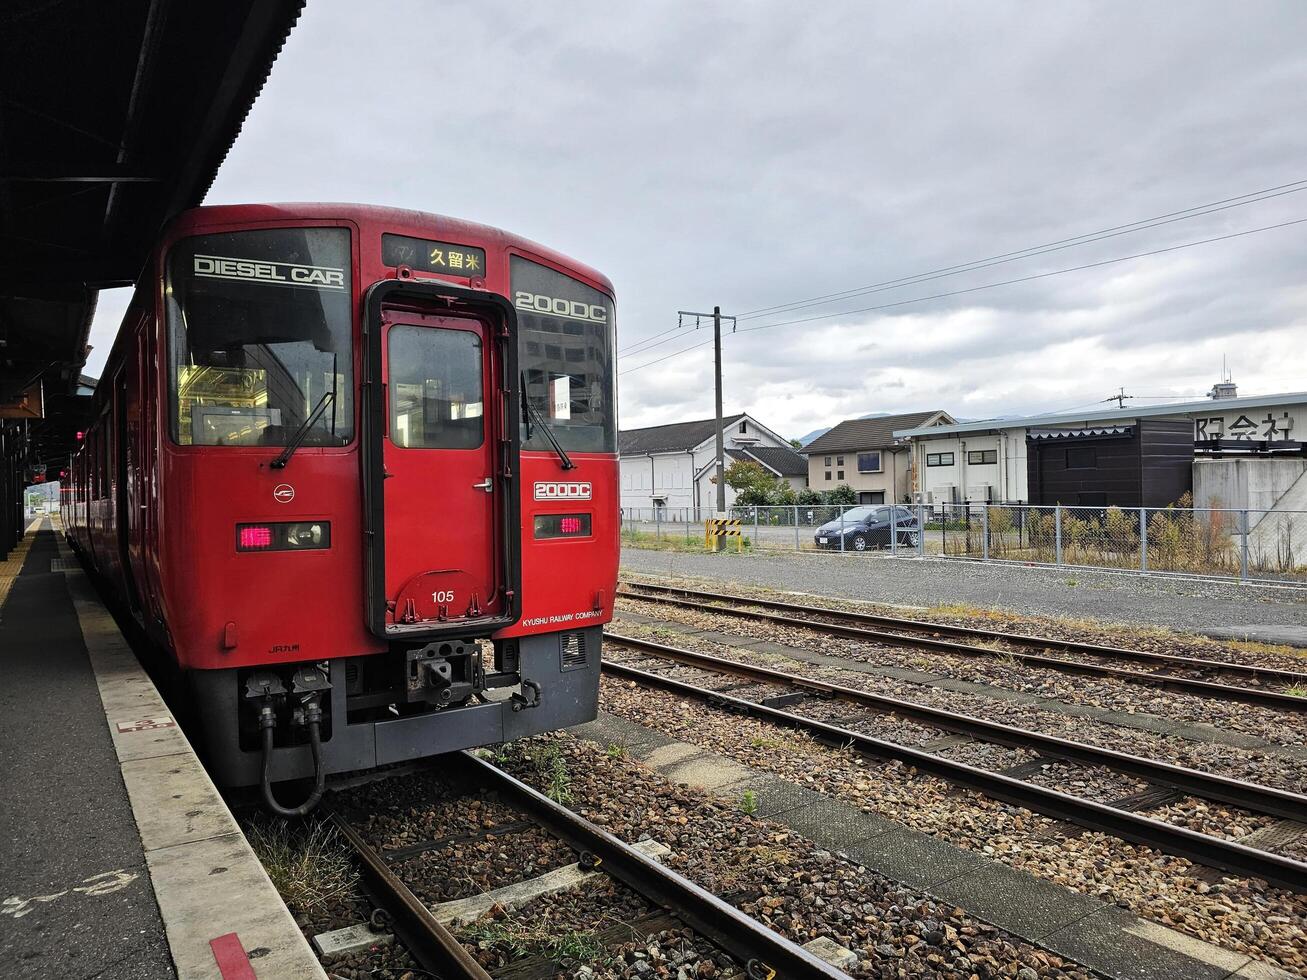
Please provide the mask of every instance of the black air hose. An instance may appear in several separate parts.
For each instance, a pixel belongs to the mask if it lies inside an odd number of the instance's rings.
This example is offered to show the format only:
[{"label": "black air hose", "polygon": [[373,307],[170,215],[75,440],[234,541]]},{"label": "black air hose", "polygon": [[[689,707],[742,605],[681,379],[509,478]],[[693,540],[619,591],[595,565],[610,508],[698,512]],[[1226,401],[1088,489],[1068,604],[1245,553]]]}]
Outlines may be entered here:
[{"label": "black air hose", "polygon": [[263,760],[261,782],[262,795],[269,810],[279,816],[286,818],[300,818],[309,813],[322,798],[325,788],[325,772],[322,764],[320,732],[321,710],[315,698],[306,707],[310,744],[314,765],[315,787],[305,802],[292,809],[281,806],[273,796],[270,777],[274,737],[275,714],[270,703],[266,703],[260,711],[260,721],[263,739]]}]

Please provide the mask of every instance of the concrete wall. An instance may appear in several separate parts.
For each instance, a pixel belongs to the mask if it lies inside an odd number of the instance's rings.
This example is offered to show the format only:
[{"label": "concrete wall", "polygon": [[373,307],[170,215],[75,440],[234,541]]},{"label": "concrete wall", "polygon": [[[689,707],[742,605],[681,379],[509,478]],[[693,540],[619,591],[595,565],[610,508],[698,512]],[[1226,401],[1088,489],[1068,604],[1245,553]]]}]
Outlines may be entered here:
[{"label": "concrete wall", "polygon": [[1195,507],[1223,507],[1237,509],[1270,510],[1307,471],[1307,459],[1265,459],[1243,458],[1239,459],[1195,459],[1193,470],[1194,502]]},{"label": "concrete wall", "polygon": [[1196,460],[1194,467],[1195,507],[1225,507],[1249,510],[1248,551],[1252,562],[1258,565],[1269,562],[1272,569],[1281,569],[1290,558],[1296,566],[1307,566],[1307,459],[1226,459],[1222,460]]}]

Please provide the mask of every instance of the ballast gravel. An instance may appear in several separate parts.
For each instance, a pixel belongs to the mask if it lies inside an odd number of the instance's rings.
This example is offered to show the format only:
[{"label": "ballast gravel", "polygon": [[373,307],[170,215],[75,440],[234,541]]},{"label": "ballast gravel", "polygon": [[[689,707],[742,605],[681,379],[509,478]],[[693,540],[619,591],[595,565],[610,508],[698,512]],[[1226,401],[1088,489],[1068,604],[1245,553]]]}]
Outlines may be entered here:
[{"label": "ballast gravel", "polygon": [[[1260,749],[1239,748],[1219,743],[1206,743],[1066,714],[1024,701],[998,698],[981,693],[965,693],[863,671],[804,663],[779,654],[748,650],[656,624],[624,621],[616,627],[621,633],[716,656],[764,666],[926,706],[966,714],[986,720],[1152,758],[1299,793],[1307,792],[1307,759],[1292,758]],[[830,656],[846,656],[852,663],[893,664],[942,674],[943,665],[912,654],[896,656],[893,650],[859,651],[842,648],[839,638],[818,639],[797,629],[784,638],[776,631],[750,631],[747,635]],[[1307,725],[1299,717],[1276,728],[1263,722],[1265,740],[1289,746],[1307,739]],[[1117,685],[1121,700],[1108,703],[1130,714],[1147,710],[1132,703],[1134,685]],[[982,682],[1011,690],[1024,690],[1023,682],[1013,676],[1006,685],[986,677]],[[659,615],[664,622],[692,628],[708,626]],[[1082,698],[1058,695],[1060,702],[1085,703]],[[1225,706],[1220,707],[1258,711],[1250,705]],[[710,623],[715,631],[724,632],[716,622]],[[741,626],[755,627],[759,624],[740,622]]]},{"label": "ballast gravel", "polygon": [[555,742],[566,760],[572,809],[626,841],[653,838],[673,848],[666,864],[800,944],[826,936],[860,956],[852,976],[885,978],[938,977],[962,980],[997,977],[1092,977],[1091,972],[968,916],[962,908],[939,902],[821,848],[783,825],[752,816],[736,805],[673,782],[616,752],[566,736],[544,736],[511,746],[501,765],[544,790],[550,782],[535,766],[518,764],[516,752]]},{"label": "ballast gravel", "polygon": [[[933,749],[934,742],[922,738],[919,747],[951,760],[1016,777],[1066,793],[1111,805],[1124,806],[1175,825],[1236,841],[1276,823],[1277,818],[1191,797],[1182,797],[1151,807],[1141,807],[1130,800],[1149,789],[1147,782],[1113,770],[1051,760],[1037,761],[1041,758],[1031,751],[953,736],[945,738]],[[902,736],[929,731],[905,722],[903,732],[895,731],[896,716],[869,711],[847,703],[831,702],[819,697],[809,697],[784,705],[788,711],[900,745],[908,744]],[[720,690],[733,681],[730,676],[664,662],[658,672],[706,689]],[[758,701],[783,689],[752,684],[743,690],[731,688],[729,694]],[[651,658],[640,658],[645,669],[657,669]],[[622,650],[610,651],[610,659],[621,659]],[[931,738],[943,734],[936,729]]]},{"label": "ballast gravel", "polygon": [[1224,582],[1115,574],[1076,568],[1030,568],[947,560],[883,559],[878,556],[772,553],[712,555],[622,548],[622,574],[647,577],[656,582],[669,584],[696,579],[721,591],[736,591],[750,585],[859,600],[929,606],[958,604],[1016,614],[1082,618],[1186,631],[1248,627],[1255,630],[1270,624],[1297,628],[1299,635],[1307,631],[1307,600],[1302,589],[1266,588]]},{"label": "ballast gravel", "polygon": [[782,643],[790,646],[865,663],[936,674],[1067,702],[1114,710],[1144,712],[1183,722],[1205,722],[1272,741],[1307,744],[1307,726],[1302,725],[1302,715],[1248,704],[1203,697],[1109,679],[1074,675],[997,656],[963,656],[935,650],[911,650],[895,645],[822,634],[811,628],[682,608],[623,597],[620,608],[699,629]]},{"label": "ballast gravel", "polygon": [[[787,592],[762,586],[698,579],[651,578],[630,575],[630,584],[637,587],[642,580],[652,585],[679,587],[723,594],[782,601],[840,612],[860,612],[931,623],[1024,634],[1054,640],[1086,643],[1298,672],[1307,673],[1307,648],[1257,643],[1234,643],[1152,624],[1128,625],[1104,619],[1069,619],[1063,616],[1030,614],[991,608],[973,607],[962,613],[952,604],[912,610],[820,594]],[[1293,594],[1296,605],[1307,605],[1307,591]]]},{"label": "ballast gravel", "polygon": [[900,763],[867,759],[847,750],[833,750],[798,734],[623,681],[605,678],[601,691],[602,706],[612,713],[789,780],[1059,884],[1127,908],[1145,918],[1299,973],[1307,969],[1307,898],[1257,880],[1216,875],[1183,859],[1094,832],[1073,832],[1049,818],[963,790]]}]

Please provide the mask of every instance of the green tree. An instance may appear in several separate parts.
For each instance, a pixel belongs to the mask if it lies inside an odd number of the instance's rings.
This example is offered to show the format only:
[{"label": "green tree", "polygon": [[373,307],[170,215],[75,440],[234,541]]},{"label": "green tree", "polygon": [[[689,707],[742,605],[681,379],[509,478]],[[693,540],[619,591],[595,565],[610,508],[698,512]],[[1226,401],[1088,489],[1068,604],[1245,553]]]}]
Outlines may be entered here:
[{"label": "green tree", "polygon": [[841,484],[824,494],[825,502],[829,504],[846,504],[851,505],[857,503],[857,496],[854,490],[847,484]]},{"label": "green tree", "polygon": [[795,502],[795,494],[789,484],[757,463],[750,461],[735,461],[723,472],[727,485],[736,491],[736,506],[748,506],[787,505]]}]

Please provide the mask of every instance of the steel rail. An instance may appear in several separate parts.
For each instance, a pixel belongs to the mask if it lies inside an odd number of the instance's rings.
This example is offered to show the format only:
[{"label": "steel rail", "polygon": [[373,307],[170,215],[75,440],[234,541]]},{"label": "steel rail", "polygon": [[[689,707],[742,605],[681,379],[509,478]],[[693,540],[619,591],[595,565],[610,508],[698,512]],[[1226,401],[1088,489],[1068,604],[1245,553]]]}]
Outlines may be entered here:
[{"label": "steel rail", "polygon": [[1011,803],[1042,814],[1134,842],[1242,876],[1259,878],[1297,892],[1307,892],[1307,864],[1288,858],[1006,776],[720,692],[705,689],[661,675],[605,661],[602,669],[616,676],[702,700],[739,713],[760,717],[807,733],[828,744],[851,747],[875,758],[902,760],[925,772],[976,790],[986,796]]},{"label": "steel rail", "polygon": [[402,940],[424,970],[448,980],[457,976],[473,980],[491,980],[491,976],[388,866],[382,857],[337,813],[331,813],[331,821],[359,857],[364,879],[380,906],[390,913]]},{"label": "steel rail", "polygon": [[465,751],[454,756],[469,777],[494,790],[579,852],[592,854],[602,868],[641,895],[670,912],[744,964],[748,976],[790,978],[847,978],[846,974],[711,893],[625,843],[497,767]]},{"label": "steel rail", "polygon": [[[800,627],[831,635],[908,647],[925,647],[963,656],[1011,659],[1024,664],[1080,675],[1111,678],[1122,682],[1173,690],[1202,697],[1241,702],[1293,712],[1307,712],[1307,698],[1273,691],[1227,685],[1213,682],[1088,663],[1055,657],[993,649],[934,637],[896,634],[862,627],[797,618],[793,614],[823,615],[827,611],[798,605],[790,615],[753,611],[703,603],[666,595],[641,595],[618,593],[624,597],[746,619],[774,622],[791,627]],[[743,598],[724,597],[745,604],[751,601]]]},{"label": "steel rail", "polygon": [[1074,762],[1105,767],[1196,796],[1279,817],[1298,820],[1307,812],[1307,795],[1227,777],[970,716],[765,667],[744,663],[634,637],[605,632],[605,641],[702,669],[775,683],[925,722],[933,727]]},{"label": "steel rail", "polygon": [[[836,610],[770,599],[669,586],[623,581],[620,586],[649,590],[659,594],[688,596],[715,601],[728,601],[781,611],[827,616],[851,623],[879,625],[891,628],[969,637],[1043,649],[1061,650],[1113,659],[1133,660],[1186,669],[1220,672],[1259,681],[1270,681],[1292,685],[1307,680],[1307,669],[1296,671],[1147,651],[952,624],[943,624],[848,610]],[[636,598],[651,598],[620,589],[618,594]]]}]

